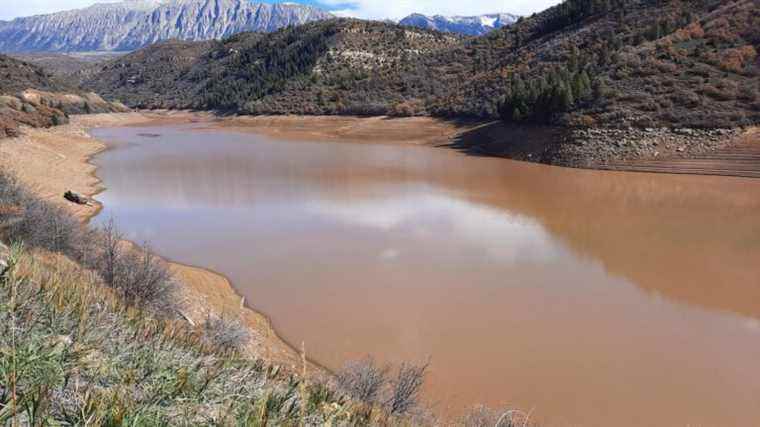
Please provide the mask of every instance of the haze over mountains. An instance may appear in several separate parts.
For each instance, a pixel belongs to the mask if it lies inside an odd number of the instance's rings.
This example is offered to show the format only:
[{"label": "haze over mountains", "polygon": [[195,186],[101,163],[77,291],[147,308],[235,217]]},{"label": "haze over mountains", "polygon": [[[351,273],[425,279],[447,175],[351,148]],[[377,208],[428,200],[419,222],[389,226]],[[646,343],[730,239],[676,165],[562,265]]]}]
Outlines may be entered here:
[{"label": "haze over mountains", "polygon": [[87,8],[50,14],[19,18],[8,22],[0,22],[0,52],[19,52],[112,51],[128,51],[140,48],[162,40],[175,38],[195,41],[224,38],[243,31],[268,32],[292,25],[298,25],[312,21],[333,18],[331,14],[309,6],[292,3],[269,4],[252,2],[248,0],[126,0],[119,3],[101,3]]},{"label": "haze over mountains", "polygon": [[519,16],[506,13],[499,13],[497,14],[491,14],[475,16],[454,16],[450,17],[438,15],[432,16],[428,16],[420,14],[412,14],[398,22],[402,25],[411,26],[426,29],[475,36],[483,35],[497,29],[514,24],[519,18]]}]

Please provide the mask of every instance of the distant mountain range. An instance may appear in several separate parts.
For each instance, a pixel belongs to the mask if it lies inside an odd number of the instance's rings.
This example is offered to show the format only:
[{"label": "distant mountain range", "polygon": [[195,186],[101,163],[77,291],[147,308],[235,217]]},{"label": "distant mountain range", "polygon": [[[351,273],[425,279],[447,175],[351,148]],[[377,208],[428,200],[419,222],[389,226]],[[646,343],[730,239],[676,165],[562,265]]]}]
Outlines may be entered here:
[{"label": "distant mountain range", "polygon": [[[249,0],[124,0],[116,3],[99,3],[86,8],[49,14],[18,18],[11,21],[0,21],[0,52],[12,53],[27,52],[78,52],[101,51],[132,51],[163,40],[176,39],[187,41],[200,41],[224,38],[240,32],[271,32],[288,26],[334,18],[332,14],[313,7],[295,3],[262,3]],[[402,19],[398,24],[439,31],[476,36],[516,23],[519,16],[502,13],[477,16],[461,17],[429,16],[414,14]]]},{"label": "distant mountain range", "polygon": [[223,38],[243,31],[269,32],[292,25],[298,25],[312,21],[333,18],[331,14],[313,7],[292,3],[256,3],[249,0],[126,0],[121,2],[96,4],[88,8],[20,18],[10,21],[0,21],[0,52],[30,52],[103,51],[131,51],[160,41],[174,38],[195,41]]},{"label": "distant mountain range", "polygon": [[413,26],[419,28],[475,36],[479,36],[500,28],[514,24],[520,16],[504,13],[475,16],[457,16],[449,17],[438,15],[432,16],[428,16],[420,14],[412,14],[398,22],[402,25]]}]

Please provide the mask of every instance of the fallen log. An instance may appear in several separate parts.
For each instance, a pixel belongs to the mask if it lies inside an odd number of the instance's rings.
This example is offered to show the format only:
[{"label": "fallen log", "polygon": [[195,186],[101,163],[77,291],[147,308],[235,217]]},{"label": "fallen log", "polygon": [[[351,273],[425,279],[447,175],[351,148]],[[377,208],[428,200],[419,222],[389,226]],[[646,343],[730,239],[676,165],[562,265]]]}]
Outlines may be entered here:
[{"label": "fallen log", "polygon": [[69,201],[81,205],[89,205],[91,201],[87,197],[69,190],[64,193],[64,198]]},{"label": "fallen log", "polygon": [[7,271],[9,267],[10,249],[2,243],[0,243],[0,277],[4,276]]}]

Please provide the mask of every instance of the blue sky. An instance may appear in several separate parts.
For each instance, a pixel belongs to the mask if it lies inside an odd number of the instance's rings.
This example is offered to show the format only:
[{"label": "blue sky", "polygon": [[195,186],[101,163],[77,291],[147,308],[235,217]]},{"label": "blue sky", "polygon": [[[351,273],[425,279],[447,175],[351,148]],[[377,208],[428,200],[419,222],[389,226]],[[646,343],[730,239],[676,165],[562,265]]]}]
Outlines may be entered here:
[{"label": "blue sky", "polygon": [[[468,1],[458,0],[289,0],[293,2],[313,5],[339,14],[364,18],[381,19],[397,19],[414,12],[428,14],[459,15],[473,15],[500,12],[520,14],[528,14],[539,11],[559,2],[559,0],[472,0]],[[5,4],[0,7],[0,20],[8,20],[17,17],[85,7],[97,2],[106,2],[110,0],[1,0]]]}]

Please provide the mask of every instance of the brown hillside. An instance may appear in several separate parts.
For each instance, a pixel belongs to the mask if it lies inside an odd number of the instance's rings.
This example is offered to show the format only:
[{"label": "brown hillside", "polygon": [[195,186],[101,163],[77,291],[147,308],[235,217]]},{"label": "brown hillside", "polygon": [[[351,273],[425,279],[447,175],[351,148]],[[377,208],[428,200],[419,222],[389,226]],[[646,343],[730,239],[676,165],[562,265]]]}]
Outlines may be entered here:
[{"label": "brown hillside", "polygon": [[124,106],[107,102],[94,93],[84,92],[56,77],[39,67],[4,55],[0,55],[0,116],[0,138],[19,135],[19,125],[35,127],[47,127],[68,123],[68,114],[126,111]]}]

